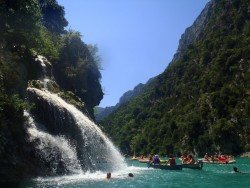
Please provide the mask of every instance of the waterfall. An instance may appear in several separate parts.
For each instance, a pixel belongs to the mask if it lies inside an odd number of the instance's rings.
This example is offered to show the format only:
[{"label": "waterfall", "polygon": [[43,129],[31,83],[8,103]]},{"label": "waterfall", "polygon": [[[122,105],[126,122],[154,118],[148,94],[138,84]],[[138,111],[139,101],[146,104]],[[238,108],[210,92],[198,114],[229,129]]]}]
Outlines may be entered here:
[{"label": "waterfall", "polygon": [[47,67],[50,66],[50,67],[52,66],[50,62],[44,57],[40,55],[37,55],[36,59],[35,60],[39,62],[42,68],[42,82],[45,89],[48,89],[48,84],[50,81],[49,77],[48,76],[48,72]]},{"label": "waterfall", "polygon": [[97,125],[78,109],[73,105],[68,103],[58,95],[49,91],[47,87],[47,82],[55,82],[47,76],[47,66],[50,63],[44,57],[40,56],[35,60],[40,62],[42,68],[43,74],[42,78],[40,80],[45,88],[39,89],[32,87],[27,87],[28,100],[33,103],[35,103],[35,109],[30,112],[24,112],[28,120],[27,132],[29,136],[29,141],[35,145],[36,151],[36,156],[38,156],[44,164],[45,168],[48,167],[53,174],[68,173],[82,173],[88,171],[93,172],[98,170],[106,172],[120,170],[126,167],[124,158]]},{"label": "waterfall", "polygon": [[[35,122],[33,118],[28,111],[24,111],[24,115],[27,119],[28,123],[28,127],[27,131],[29,135],[29,141],[32,142],[36,142],[35,146],[37,150],[37,154],[46,161],[52,163],[51,167],[52,173],[52,174],[56,174],[60,165],[64,165],[65,171],[73,173],[80,173],[81,171],[81,167],[76,154],[75,150],[63,136],[53,136],[46,132],[45,128]],[[55,160],[56,156],[60,160]]]}]

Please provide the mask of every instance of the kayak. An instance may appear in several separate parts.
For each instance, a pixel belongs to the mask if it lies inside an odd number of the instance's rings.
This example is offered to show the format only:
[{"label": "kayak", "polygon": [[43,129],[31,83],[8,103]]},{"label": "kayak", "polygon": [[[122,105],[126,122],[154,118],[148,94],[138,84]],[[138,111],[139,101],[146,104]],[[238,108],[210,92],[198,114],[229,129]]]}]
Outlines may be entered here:
[{"label": "kayak", "polygon": [[182,165],[170,165],[172,166],[168,165],[159,165],[149,164],[148,168],[149,167],[151,167],[156,169],[167,170],[182,170]]},{"label": "kayak", "polygon": [[[141,163],[148,163],[149,161],[149,159],[147,158],[143,158],[145,159],[139,159],[137,160]],[[166,163],[167,160],[160,160],[160,163]]]},{"label": "kayak", "polygon": [[131,160],[138,160],[138,157],[132,157]]},{"label": "kayak", "polygon": [[236,160],[230,160],[226,162],[222,161],[208,161],[203,159],[199,159],[199,161],[201,161],[206,164],[232,164],[236,163]]},{"label": "kayak", "polygon": [[201,170],[203,167],[203,162],[200,162],[196,164],[182,164],[182,168],[196,169]]},{"label": "kayak", "polygon": [[139,162],[144,163],[148,163],[149,161],[149,159],[147,158],[143,158],[145,159],[138,159]]}]

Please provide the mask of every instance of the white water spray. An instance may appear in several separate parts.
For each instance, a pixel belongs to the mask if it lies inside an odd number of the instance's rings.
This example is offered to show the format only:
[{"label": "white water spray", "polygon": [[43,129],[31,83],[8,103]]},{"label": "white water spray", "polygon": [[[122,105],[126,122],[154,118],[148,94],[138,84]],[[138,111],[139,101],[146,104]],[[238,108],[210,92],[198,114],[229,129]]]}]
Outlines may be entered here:
[{"label": "white water spray", "polygon": [[[80,163],[78,161],[75,149],[69,144],[68,140],[61,136],[53,136],[46,132],[43,126],[43,129],[39,129],[39,125],[35,122],[33,118],[30,114],[29,112],[25,111],[23,116],[27,117],[28,121],[28,125],[29,125],[27,130],[30,137],[29,136],[29,141],[32,142],[36,142],[35,146],[38,151],[38,153],[44,160],[49,161],[47,162],[52,161],[53,165],[52,166],[53,173],[56,173],[56,171],[58,167],[60,162],[63,162],[66,168],[66,170],[72,173],[80,173],[82,172]],[[55,157],[58,152],[61,158],[60,161],[58,160],[54,160],[53,157]]]},{"label": "white water spray", "polygon": [[[61,110],[66,110],[70,114],[71,114],[75,121],[76,125],[80,128],[82,137],[84,138],[85,143],[84,147],[88,148],[88,153],[82,153],[83,156],[90,159],[90,164],[84,164],[89,165],[96,166],[97,169],[108,169],[117,170],[121,169],[125,167],[125,163],[124,159],[109,139],[105,135],[96,124],[91,121],[90,119],[74,106],[65,102],[62,98],[55,94],[53,94],[46,90],[42,90],[34,88],[27,88],[28,92],[34,93],[39,97],[53,105],[55,107]],[[103,165],[108,165],[107,167],[103,167]]]},{"label": "white water spray", "polygon": [[[126,164],[124,158],[115,147],[112,143],[94,122],[93,122],[84,114],[74,106],[68,103],[56,94],[50,92],[47,88],[47,83],[52,81],[47,75],[46,65],[50,64],[43,56],[38,56],[36,60],[39,61],[42,67],[44,76],[40,81],[44,84],[44,89],[39,89],[31,87],[27,89],[27,93],[32,93],[33,95],[49,104],[52,109],[55,108],[64,113],[58,114],[62,117],[56,117],[63,121],[65,115],[70,116],[74,120],[73,125],[68,126],[76,126],[80,133],[81,139],[85,143],[79,147],[83,149],[75,151],[76,149],[72,143],[78,139],[72,140],[66,135],[55,135],[41,129],[39,129],[38,124],[35,123],[34,120],[28,112],[24,112],[28,119],[30,125],[27,131],[30,137],[29,140],[34,143],[38,138],[39,142],[35,145],[39,154],[47,161],[52,162],[53,170],[58,171],[59,162],[63,164],[67,171],[71,173],[82,173],[82,169],[86,170],[117,171],[125,168]],[[54,156],[59,156],[60,160],[59,160]]]}]

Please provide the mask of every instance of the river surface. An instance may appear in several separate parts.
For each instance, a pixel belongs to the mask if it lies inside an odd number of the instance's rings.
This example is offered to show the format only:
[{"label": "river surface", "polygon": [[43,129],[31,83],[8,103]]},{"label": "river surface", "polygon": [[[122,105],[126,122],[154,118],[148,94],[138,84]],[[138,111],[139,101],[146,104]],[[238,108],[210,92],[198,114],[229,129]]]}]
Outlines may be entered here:
[{"label": "river surface", "polygon": [[[90,188],[108,188],[112,187],[145,188],[178,187],[182,187],[189,188],[187,187],[211,188],[215,187],[217,188],[221,187],[228,188],[250,188],[250,158],[236,158],[237,163],[235,164],[220,165],[210,164],[204,164],[203,169],[201,170],[184,169],[181,171],[170,171],[147,168],[146,164],[140,163],[136,161],[127,160],[128,167],[122,171],[119,171],[112,173],[112,178],[109,180],[106,179],[106,172],[102,172],[88,173],[76,175],[33,179],[33,180],[22,184],[21,187],[30,188],[36,187],[41,188],[79,188],[83,187]],[[234,173],[232,170],[234,165],[243,173]],[[134,173],[134,178],[128,177],[128,173]]]}]

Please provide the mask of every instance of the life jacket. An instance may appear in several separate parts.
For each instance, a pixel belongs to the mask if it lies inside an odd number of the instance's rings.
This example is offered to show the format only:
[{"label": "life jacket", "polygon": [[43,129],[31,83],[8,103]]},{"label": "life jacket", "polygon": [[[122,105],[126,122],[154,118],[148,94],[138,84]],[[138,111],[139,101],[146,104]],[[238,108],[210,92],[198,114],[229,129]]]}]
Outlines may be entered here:
[{"label": "life jacket", "polygon": [[218,157],[219,161],[226,162],[228,160],[226,156],[222,155]]},{"label": "life jacket", "polygon": [[153,161],[154,164],[159,164],[160,162],[160,160],[158,156],[154,156]]},{"label": "life jacket", "polygon": [[186,157],[185,156],[182,160],[182,161],[184,164],[188,162],[190,160]]}]

